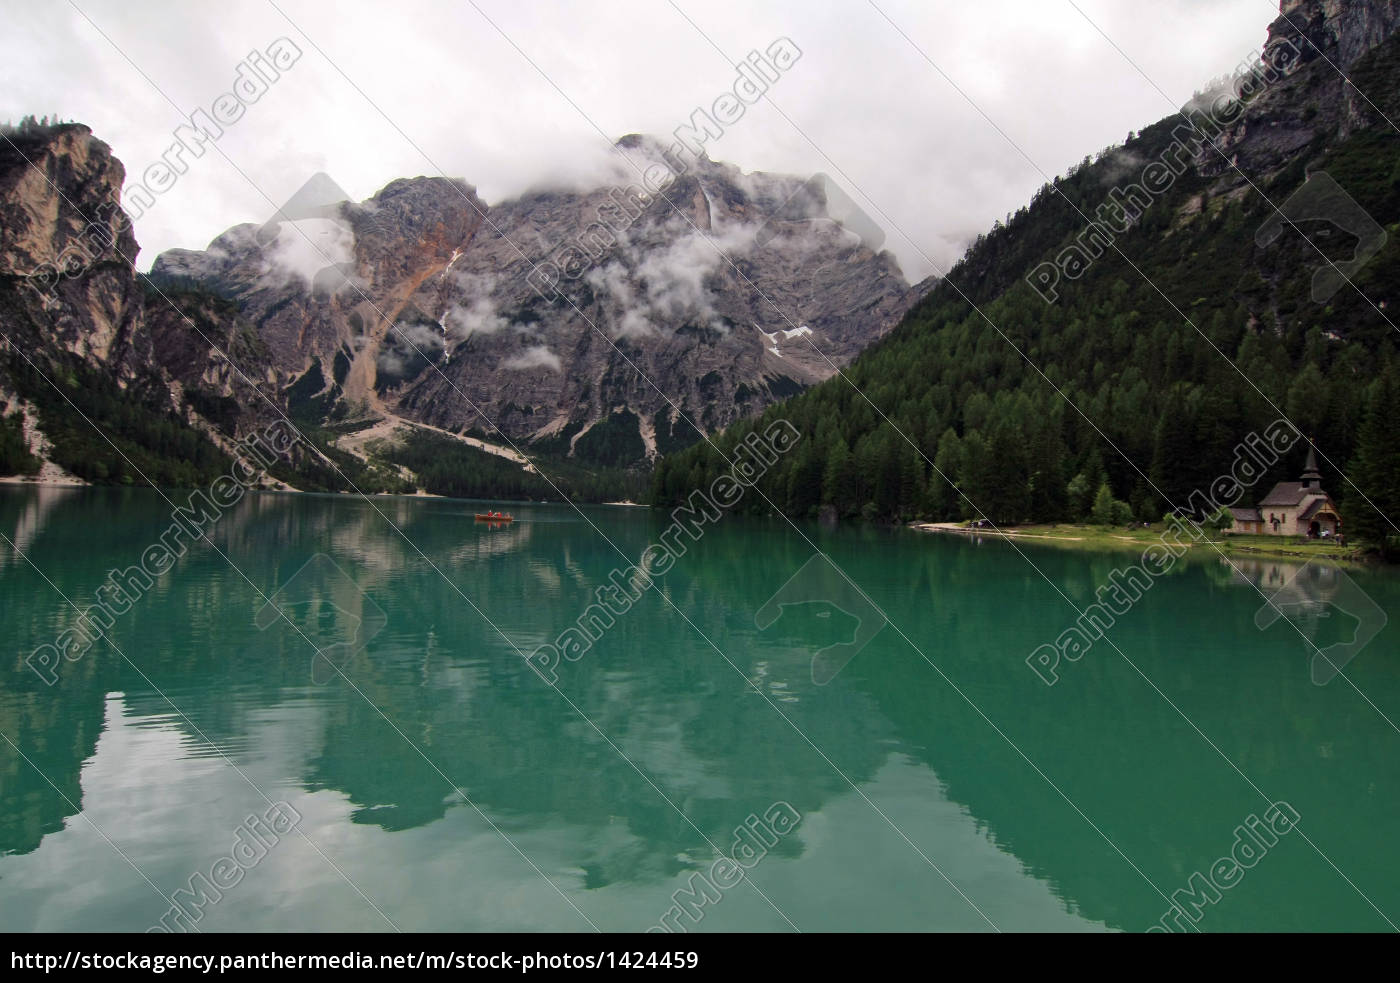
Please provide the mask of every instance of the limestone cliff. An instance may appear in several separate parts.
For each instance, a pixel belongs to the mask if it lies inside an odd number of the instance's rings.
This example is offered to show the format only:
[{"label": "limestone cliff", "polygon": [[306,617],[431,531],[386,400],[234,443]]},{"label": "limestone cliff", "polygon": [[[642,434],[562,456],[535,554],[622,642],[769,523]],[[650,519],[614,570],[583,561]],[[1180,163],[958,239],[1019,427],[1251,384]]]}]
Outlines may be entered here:
[{"label": "limestone cliff", "polygon": [[1245,110],[1214,142],[1221,154],[1207,148],[1197,161],[1204,172],[1223,174],[1235,163],[1252,175],[1264,175],[1282,166],[1315,140],[1337,142],[1393,114],[1391,104],[1395,97],[1393,80],[1368,79],[1365,69],[1369,54],[1392,38],[1400,24],[1400,3],[1395,0],[1283,0],[1279,17],[1269,26],[1263,61],[1270,67],[1244,96]]},{"label": "limestone cliff", "polygon": [[[232,299],[274,354],[276,367],[288,384],[298,377],[334,420],[395,415],[457,432],[473,431],[514,442],[568,441],[554,449],[566,453],[576,438],[603,421],[621,425],[644,455],[687,438],[675,407],[708,432],[826,378],[895,324],[916,297],[890,255],[873,251],[831,219],[799,178],[753,173],[699,156],[659,194],[647,195],[627,183],[626,164],[646,165],[661,157],[660,143],[631,136],[618,143],[619,182],[594,188],[546,189],[488,207],[464,184],[431,177],[396,181],[368,201],[276,226],[238,226],[221,235],[204,251],[172,250],[156,260],[154,277],[190,278]],[[576,261],[562,276],[553,261],[567,252]]]}]

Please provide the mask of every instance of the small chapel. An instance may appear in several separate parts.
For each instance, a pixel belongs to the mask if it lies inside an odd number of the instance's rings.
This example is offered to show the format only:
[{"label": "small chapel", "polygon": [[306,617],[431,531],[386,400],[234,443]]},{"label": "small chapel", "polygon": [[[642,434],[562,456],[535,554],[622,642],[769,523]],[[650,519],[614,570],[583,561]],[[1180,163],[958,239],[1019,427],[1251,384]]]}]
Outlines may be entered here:
[{"label": "small chapel", "polygon": [[1233,520],[1230,531],[1234,533],[1308,538],[1312,539],[1336,537],[1341,532],[1342,522],[1331,496],[1321,487],[1321,475],[1317,466],[1315,449],[1310,444],[1304,470],[1299,481],[1277,483],[1256,507],[1239,507],[1229,509]]}]

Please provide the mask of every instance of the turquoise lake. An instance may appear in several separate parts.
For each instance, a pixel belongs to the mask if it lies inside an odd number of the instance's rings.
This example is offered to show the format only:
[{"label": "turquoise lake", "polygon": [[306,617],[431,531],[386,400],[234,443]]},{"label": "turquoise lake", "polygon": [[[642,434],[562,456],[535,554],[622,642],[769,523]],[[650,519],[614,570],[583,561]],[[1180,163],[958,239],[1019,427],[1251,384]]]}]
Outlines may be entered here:
[{"label": "turquoise lake", "polygon": [[[229,883],[189,924],[200,931],[642,931],[661,924],[697,931],[1145,931],[1237,844],[1237,831],[1281,801],[1300,817],[1201,909],[1196,931],[1392,930],[1400,917],[1400,599],[1400,576],[1349,570],[1344,577],[1382,612],[1379,631],[1326,686],[1311,680],[1312,652],[1348,641],[1357,628],[1331,578],[1298,593],[1299,611],[1259,628],[1262,598],[1298,574],[1291,564],[1196,554],[1161,578],[1051,687],[1026,664],[1028,655],[1063,632],[1131,553],[1103,553],[877,528],[730,517],[718,521],[548,685],[523,658],[576,624],[615,571],[635,562],[671,521],[664,513],[620,507],[509,506],[518,521],[498,527],[473,521],[478,502],[255,494],[227,512],[114,618],[106,639],[47,668],[31,655],[72,629],[112,570],[130,569],[171,524],[171,504],[155,490],[0,488],[0,615],[7,654],[0,682],[0,923],[7,931],[143,931],[158,924],[193,878]],[[840,596],[763,609],[819,549],[861,589],[879,616]],[[690,915],[670,913],[698,874],[716,887]],[[848,661],[818,652],[879,628]]]}]

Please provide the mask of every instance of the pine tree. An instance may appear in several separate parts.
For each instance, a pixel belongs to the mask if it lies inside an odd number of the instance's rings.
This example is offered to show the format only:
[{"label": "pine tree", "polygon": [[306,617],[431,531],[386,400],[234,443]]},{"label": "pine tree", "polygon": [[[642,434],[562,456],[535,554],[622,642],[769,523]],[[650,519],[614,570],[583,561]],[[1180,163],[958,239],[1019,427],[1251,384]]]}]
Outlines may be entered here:
[{"label": "pine tree", "polygon": [[1110,485],[1106,481],[1100,485],[1095,497],[1091,513],[1092,522],[1097,525],[1108,526],[1114,524],[1116,516],[1115,501]]},{"label": "pine tree", "polygon": [[1013,420],[1003,419],[994,426],[987,455],[986,486],[983,499],[978,502],[996,524],[1017,524],[1025,521],[1030,515],[1031,490],[1025,443]]},{"label": "pine tree", "polygon": [[1153,456],[1149,473],[1153,484],[1166,499],[1152,514],[1160,513],[1163,509],[1183,507],[1196,486],[1198,465],[1196,438],[1197,425],[1182,387],[1172,388],[1155,430]]},{"label": "pine tree", "polygon": [[925,462],[917,449],[906,446],[901,459],[899,495],[899,513],[902,518],[907,519],[915,515],[920,509],[925,497]]},{"label": "pine tree", "polygon": [[822,502],[835,508],[840,515],[851,515],[858,507],[855,461],[844,439],[838,438],[829,451],[823,478]]},{"label": "pine tree", "polygon": [[1076,521],[1090,520],[1097,490],[1107,480],[1099,453],[1096,448],[1088,456],[1081,471],[1071,480],[1066,490],[1070,515]]},{"label": "pine tree", "polygon": [[804,449],[788,475],[785,511],[791,515],[806,517],[813,514],[822,502],[823,484],[823,461],[814,449],[814,445],[809,443]]},{"label": "pine tree", "polygon": [[987,444],[979,430],[971,430],[962,438],[962,459],[957,480],[959,491],[959,508],[965,518],[992,517],[988,504],[993,495],[988,462],[989,453]]},{"label": "pine tree", "polygon": [[1048,415],[1034,422],[1027,451],[1029,472],[1029,514],[1034,522],[1055,522],[1065,519],[1068,507],[1066,489],[1065,469],[1068,452],[1060,433],[1060,423],[1058,415]]},{"label": "pine tree", "polygon": [[937,519],[949,519],[960,512],[961,497],[955,484],[963,468],[963,454],[962,443],[955,430],[949,426],[940,437],[934,463],[934,471],[930,474],[927,495],[932,516]]},{"label": "pine tree", "polygon": [[1392,370],[1382,375],[1371,388],[1363,424],[1358,435],[1357,451],[1349,469],[1349,479],[1345,493],[1344,532],[1364,540],[1390,558],[1398,553],[1396,526],[1400,524],[1400,391]]}]

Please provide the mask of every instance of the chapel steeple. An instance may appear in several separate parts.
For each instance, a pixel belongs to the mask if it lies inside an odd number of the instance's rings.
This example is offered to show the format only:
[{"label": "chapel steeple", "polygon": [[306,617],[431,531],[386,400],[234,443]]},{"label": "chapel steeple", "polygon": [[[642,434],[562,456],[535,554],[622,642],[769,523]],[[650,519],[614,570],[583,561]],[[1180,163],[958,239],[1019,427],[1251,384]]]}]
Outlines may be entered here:
[{"label": "chapel steeple", "polygon": [[1310,440],[1304,471],[1301,477],[1301,486],[1304,491],[1315,492],[1321,492],[1321,476],[1317,465],[1315,448]]}]

